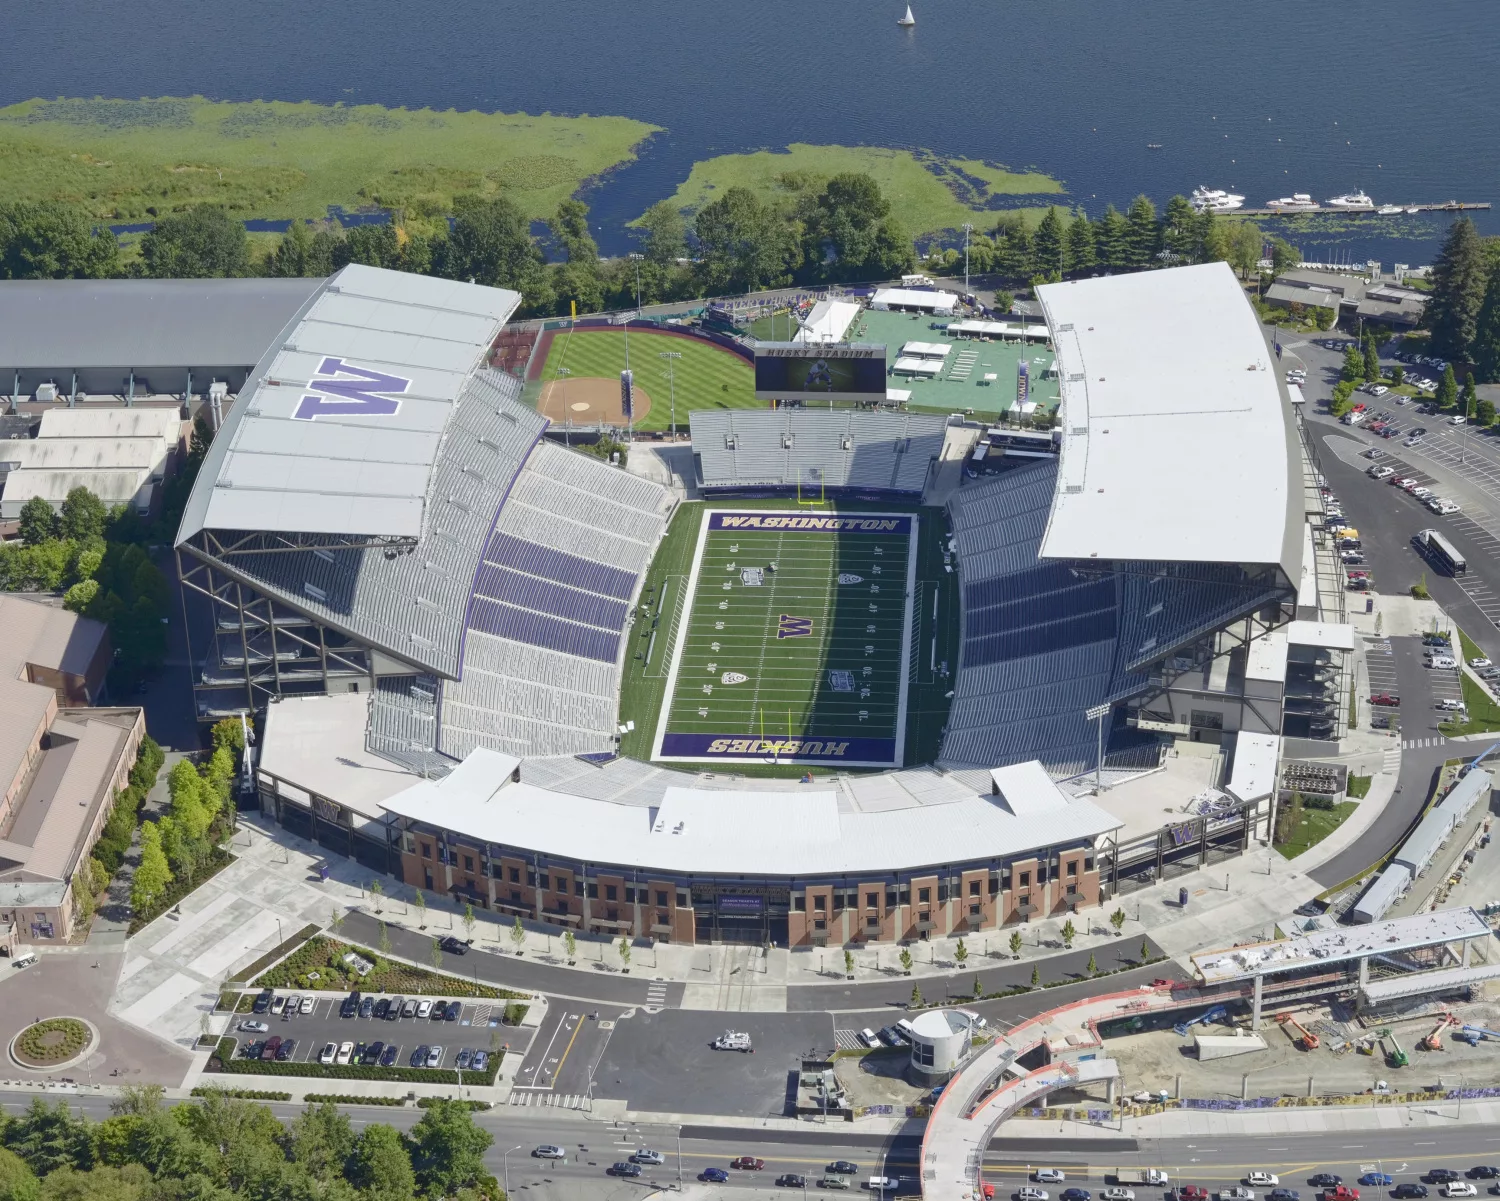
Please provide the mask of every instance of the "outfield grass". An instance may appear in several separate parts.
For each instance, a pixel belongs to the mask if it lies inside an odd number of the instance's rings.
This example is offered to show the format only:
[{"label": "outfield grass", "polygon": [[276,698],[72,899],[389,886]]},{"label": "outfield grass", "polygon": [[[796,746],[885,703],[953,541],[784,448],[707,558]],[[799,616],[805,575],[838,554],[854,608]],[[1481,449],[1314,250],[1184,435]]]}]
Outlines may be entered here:
[{"label": "outfield grass", "polygon": [[324,218],[329,207],[400,207],[419,219],[445,216],[457,194],[505,194],[533,218],[548,216],[587,179],[634,158],[634,148],[657,128],[622,117],[564,117],[273,102],[225,103],[196,97],[131,100],[34,99],[0,109],[0,201],[56,199],[84,206],[98,218],[125,224],[199,203],[221,203],[242,218]]},{"label": "outfield grass", "polygon": [[[690,410],[766,408],[768,403],[754,398],[754,372],[750,364],[733,353],[693,339],[672,335],[634,331],[629,334],[631,362],[636,388],[645,391],[652,400],[648,415],[635,423],[641,430],[666,430],[670,424],[672,387],[667,376],[669,365],[674,371],[677,421],[679,428],[685,428]],[[616,328],[556,332],[540,377],[543,383],[560,378],[559,371],[565,368],[572,378],[594,377],[617,380],[625,365],[626,332]],[[658,357],[663,352],[681,353],[680,360],[664,360]]]},{"label": "outfield grass", "polygon": [[766,199],[785,198],[812,183],[842,172],[861,172],[873,176],[911,236],[919,237],[957,228],[988,210],[991,200],[1003,196],[1048,194],[1062,196],[1065,188],[1059,181],[1037,172],[1013,172],[996,165],[973,160],[944,158],[926,152],[870,147],[822,146],[796,143],[783,150],[723,155],[696,163],[670,201],[683,210],[697,210],[732,186],[744,186]]}]

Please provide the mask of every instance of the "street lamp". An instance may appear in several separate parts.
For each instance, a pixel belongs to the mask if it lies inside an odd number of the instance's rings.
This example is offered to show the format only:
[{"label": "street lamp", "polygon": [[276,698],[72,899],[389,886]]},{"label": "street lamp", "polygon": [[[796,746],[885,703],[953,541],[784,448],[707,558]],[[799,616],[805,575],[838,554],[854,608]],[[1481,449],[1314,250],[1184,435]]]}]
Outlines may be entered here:
[{"label": "street lamp", "polygon": [[1107,703],[1091,707],[1085,710],[1085,719],[1097,721],[1098,745],[1096,761],[1096,794],[1102,793],[1103,722],[1111,710],[1111,705]]},{"label": "street lamp", "polygon": [[970,259],[969,255],[970,247],[970,235],[973,229],[973,225],[966,222],[963,226],[965,237],[964,249],[965,259],[965,296],[970,293],[970,273],[969,269]]},{"label": "street lamp", "polygon": [[507,1196],[510,1196],[510,1188],[508,1180],[508,1155],[516,1150],[522,1149],[522,1145],[518,1145],[505,1152],[502,1158],[504,1186]]}]

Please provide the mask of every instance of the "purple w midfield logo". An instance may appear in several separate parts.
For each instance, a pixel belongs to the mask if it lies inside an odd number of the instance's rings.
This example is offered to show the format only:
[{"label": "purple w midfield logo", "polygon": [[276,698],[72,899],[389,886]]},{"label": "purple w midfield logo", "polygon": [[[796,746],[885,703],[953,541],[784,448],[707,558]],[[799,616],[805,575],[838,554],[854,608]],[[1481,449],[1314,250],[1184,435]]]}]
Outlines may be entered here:
[{"label": "purple w midfield logo", "polygon": [[813,631],[813,623],[811,618],[780,614],[779,618],[777,638],[781,639],[810,636]]},{"label": "purple w midfield logo", "polygon": [[324,357],[317,373],[306,387],[319,395],[303,395],[292,417],[298,420],[311,420],[326,415],[390,416],[397,413],[401,402],[385,394],[406,392],[411,384],[411,380],[346,363],[338,357]]}]

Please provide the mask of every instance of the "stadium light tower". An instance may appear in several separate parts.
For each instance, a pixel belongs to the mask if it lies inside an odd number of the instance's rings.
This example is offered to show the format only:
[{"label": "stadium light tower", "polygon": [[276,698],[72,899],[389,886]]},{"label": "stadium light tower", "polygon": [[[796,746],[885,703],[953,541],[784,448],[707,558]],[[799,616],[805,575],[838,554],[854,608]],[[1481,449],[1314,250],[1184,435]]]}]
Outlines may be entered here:
[{"label": "stadium light tower", "polygon": [[1085,710],[1085,718],[1097,722],[1098,740],[1098,747],[1096,761],[1096,795],[1102,791],[1103,722],[1112,709],[1108,703],[1091,707]]},{"label": "stadium light tower", "polygon": [[682,358],[682,352],[659,352],[659,358],[668,361],[668,374],[671,398],[671,430],[672,436],[675,440],[675,361]]},{"label": "stadium light tower", "polygon": [[965,245],[964,249],[965,259],[965,295],[970,294],[970,259],[969,255],[970,247],[970,236],[974,225],[966,222],[962,227],[965,234]]}]

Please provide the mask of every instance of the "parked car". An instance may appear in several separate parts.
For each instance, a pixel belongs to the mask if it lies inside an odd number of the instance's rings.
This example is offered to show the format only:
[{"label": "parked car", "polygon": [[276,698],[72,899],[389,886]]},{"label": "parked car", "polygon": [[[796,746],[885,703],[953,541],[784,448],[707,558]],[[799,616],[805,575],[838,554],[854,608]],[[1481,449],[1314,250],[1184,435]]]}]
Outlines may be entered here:
[{"label": "parked car", "polygon": [[350,1064],[352,1058],[354,1045],[352,1041],[343,1041],[339,1047],[336,1058],[336,1063],[342,1065],[346,1065]]},{"label": "parked car", "polygon": [[271,1061],[275,1060],[277,1052],[281,1046],[282,1040],[279,1036],[273,1036],[266,1040],[262,1051],[261,1058],[264,1061]]},{"label": "parked car", "polygon": [[295,1015],[299,1011],[301,1000],[300,995],[296,994],[288,995],[283,1011],[283,1018],[289,1018]]},{"label": "parked car", "polygon": [[369,1019],[373,1016],[374,1004],[374,998],[366,996],[360,1001],[359,1008],[359,1017],[363,1019]]},{"label": "parked car", "polygon": [[471,1071],[482,1072],[486,1070],[488,1065],[489,1052],[483,1049],[479,1049],[475,1051],[471,1064]]},{"label": "parked car", "polygon": [[346,1019],[352,1018],[357,1014],[361,999],[359,992],[355,991],[349,994],[340,1005],[340,1017]]},{"label": "parked car", "polygon": [[388,1015],[390,1005],[390,1001],[385,998],[381,998],[374,1004],[373,1017],[377,1020],[385,1020]]},{"label": "parked car", "polygon": [[249,1019],[241,1021],[238,1025],[238,1029],[243,1032],[258,1033],[265,1033],[269,1031],[269,1027],[267,1023],[256,1020]]},{"label": "parked car", "polygon": [[467,943],[453,936],[448,936],[441,939],[440,946],[444,952],[460,956],[467,954],[469,947]]},{"label": "parked car", "polygon": [[461,1048],[456,1057],[454,1063],[455,1068],[461,1071],[469,1069],[473,1053],[470,1048]]},{"label": "parked car", "polygon": [[310,1015],[315,1011],[317,998],[310,994],[301,998],[299,1010],[301,1015],[305,1016]]},{"label": "parked car", "polygon": [[421,1044],[414,1049],[409,1059],[409,1065],[414,1068],[425,1066],[427,1057],[430,1049],[427,1044]]},{"label": "parked car", "polygon": [[1400,703],[1400,698],[1396,695],[1388,693],[1378,693],[1373,695],[1369,698],[1372,705],[1384,706],[1399,707]]},{"label": "parked car", "polygon": [[273,995],[268,989],[257,996],[252,1005],[252,1012],[255,1014],[264,1014],[268,1012],[273,999]]},{"label": "parked car", "polygon": [[420,1007],[420,1001],[416,998],[408,998],[402,1004],[400,1016],[403,1018],[410,1018],[416,1016]]},{"label": "parked car", "polygon": [[428,1051],[425,1066],[429,1068],[437,1068],[441,1065],[444,1053],[444,1048],[440,1046],[431,1046]]},{"label": "parked car", "polygon": [[373,1066],[378,1064],[385,1049],[385,1042],[377,1040],[367,1046],[361,1061],[365,1066]]},{"label": "parked car", "polygon": [[1476,668],[1488,668],[1493,666],[1492,661],[1486,657],[1481,656],[1468,659],[1469,667]]},{"label": "parked car", "polygon": [[396,1043],[387,1043],[380,1057],[379,1064],[383,1067],[389,1067],[394,1066],[400,1049]]},{"label": "parked car", "polygon": [[420,1019],[430,1018],[433,1007],[433,1001],[429,999],[423,999],[417,1002],[415,1010],[415,1016]]},{"label": "parked car", "polygon": [[457,1021],[461,1015],[462,1005],[460,1001],[455,1000],[448,1003],[446,1007],[445,1020],[451,1022]]},{"label": "parked car", "polygon": [[276,995],[272,997],[270,1005],[270,1013],[274,1016],[280,1016],[284,1011],[286,1003],[286,998],[280,995]]},{"label": "parked car", "polygon": [[334,1064],[337,1052],[337,1045],[332,1042],[326,1042],[318,1058],[318,1062],[325,1065]]},{"label": "parked car", "polygon": [[387,1020],[395,1020],[399,1019],[404,1002],[404,998],[398,995],[390,999],[385,1016]]}]

